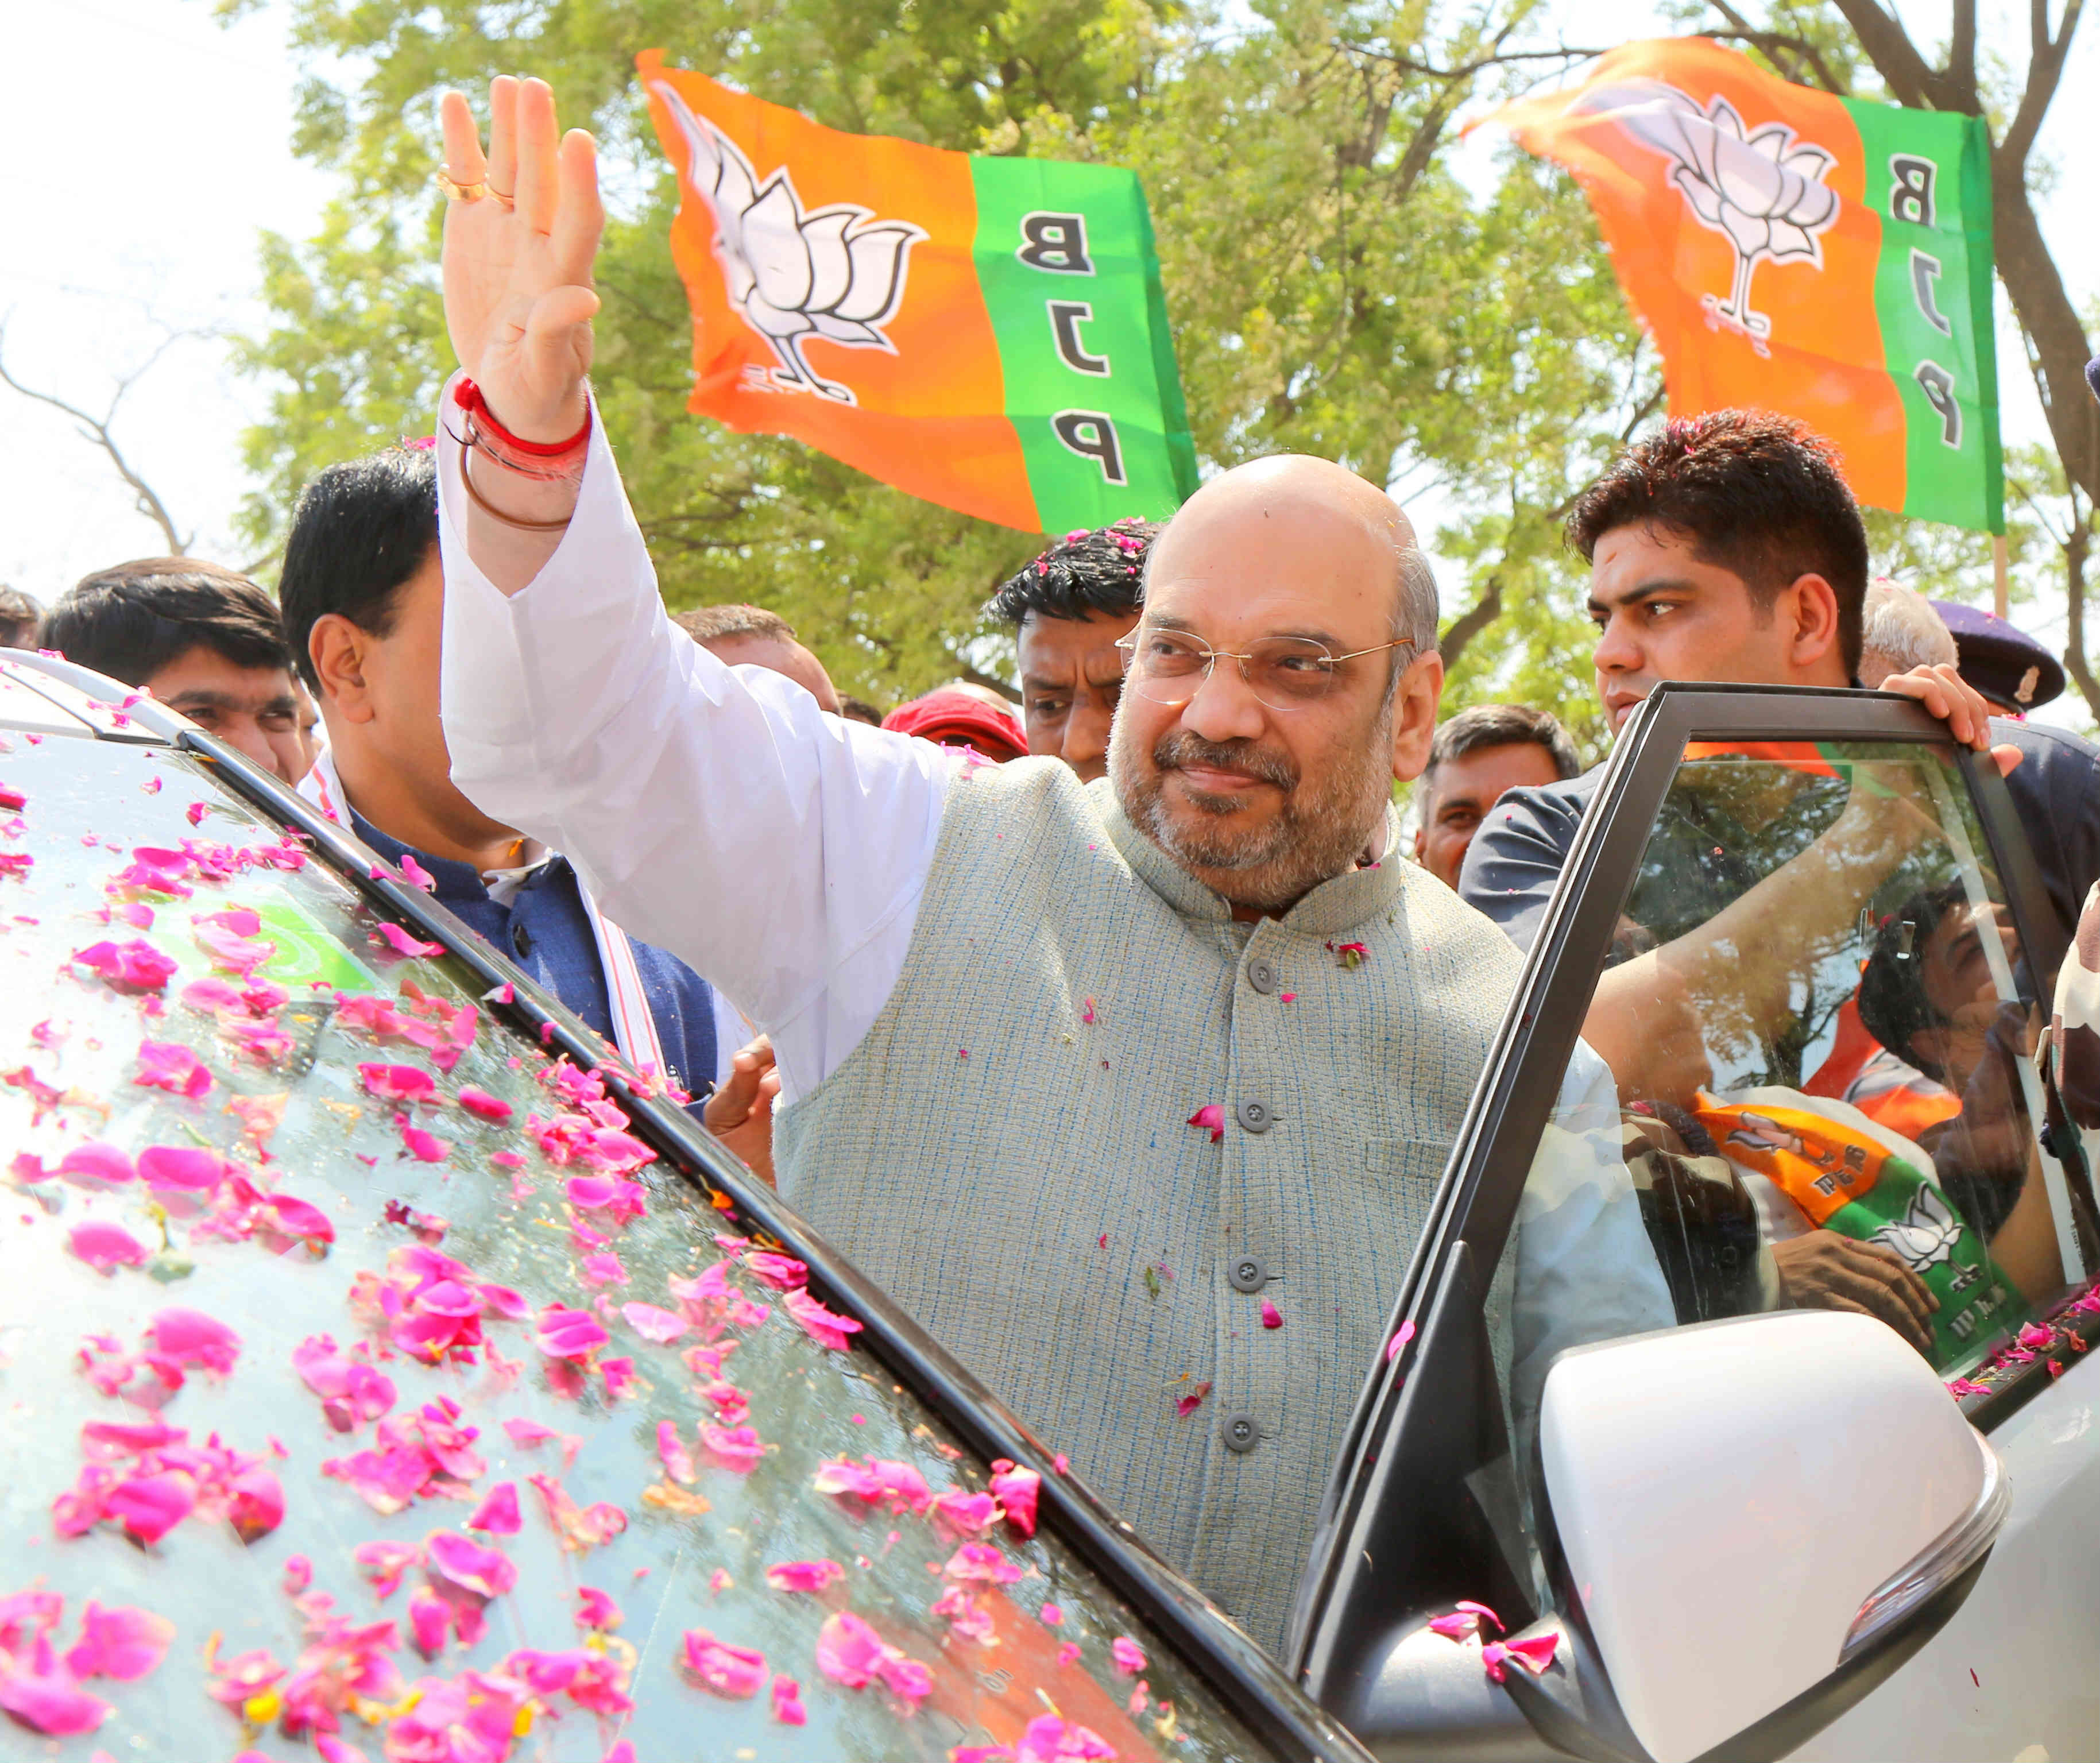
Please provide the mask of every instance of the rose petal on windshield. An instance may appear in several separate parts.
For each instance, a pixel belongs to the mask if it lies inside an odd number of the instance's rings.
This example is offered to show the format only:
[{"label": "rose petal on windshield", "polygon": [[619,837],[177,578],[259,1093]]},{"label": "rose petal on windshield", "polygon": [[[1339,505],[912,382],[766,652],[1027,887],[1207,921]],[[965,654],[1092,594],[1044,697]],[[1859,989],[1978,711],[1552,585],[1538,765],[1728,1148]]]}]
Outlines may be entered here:
[{"label": "rose petal on windshield", "polygon": [[456,1100],[461,1108],[478,1118],[499,1124],[507,1123],[514,1117],[515,1109],[510,1103],[474,1086],[461,1086]]},{"label": "rose petal on windshield", "polygon": [[139,1086],[160,1089],[168,1093],[194,1100],[210,1091],[214,1081],[210,1070],[199,1062],[192,1049],[180,1043],[150,1041],[142,1040],[139,1051],[139,1071],[133,1081]]},{"label": "rose petal on windshield", "polygon": [[569,1360],[584,1360],[611,1340],[607,1330],[588,1312],[552,1302],[543,1310],[536,1325],[535,1340],[540,1351],[550,1357]]},{"label": "rose petal on windshield", "polygon": [[762,1652],[737,1647],[719,1642],[708,1629],[698,1629],[683,1631],[686,1663],[699,1681],[715,1694],[729,1699],[745,1699],[755,1695],[765,1681],[767,1669]]},{"label": "rose petal on windshield", "polygon": [[174,1307],[157,1312],[144,1332],[145,1338],[156,1351],[185,1367],[198,1367],[222,1376],[232,1373],[242,1346],[239,1337],[232,1329],[197,1310]]},{"label": "rose petal on windshield", "polygon": [[405,1113],[396,1116],[396,1125],[404,1147],[410,1154],[420,1161],[430,1163],[443,1161],[451,1148],[449,1143],[414,1125]]},{"label": "rose petal on windshield", "polygon": [[1036,1531],[1041,1479],[1038,1472],[999,1460],[993,1464],[990,1488],[1006,1519],[1024,1537],[1032,1536]]},{"label": "rose petal on windshield", "polygon": [[[516,1565],[498,1549],[476,1543],[455,1532],[438,1530],[426,1536],[425,1547],[431,1568],[449,1581],[485,1598],[492,1598],[511,1590],[517,1580]],[[515,1516],[515,1485],[505,1483],[512,1491],[511,1510]]]},{"label": "rose petal on windshield", "polygon": [[150,1188],[201,1192],[215,1188],[232,1167],[218,1153],[205,1147],[148,1146],[138,1154],[137,1173]]},{"label": "rose petal on windshield", "polygon": [[796,1593],[818,1593],[844,1576],[846,1570],[838,1562],[827,1559],[772,1563],[765,1569],[767,1583],[776,1591]]},{"label": "rose petal on windshield", "polygon": [[784,1293],[806,1285],[807,1270],[805,1263],[785,1255],[762,1250],[752,1250],[743,1258],[745,1267],[764,1285]]},{"label": "rose petal on windshield", "polygon": [[112,1222],[90,1219],[73,1225],[68,1233],[68,1244],[71,1253],[99,1272],[110,1273],[118,1266],[139,1266],[149,1258],[150,1251],[121,1227]]},{"label": "rose petal on windshield", "polygon": [[368,1093],[385,1099],[412,1103],[432,1100],[437,1092],[435,1080],[426,1071],[413,1066],[381,1063],[360,1063],[357,1067],[361,1082]]},{"label": "rose petal on windshield", "polygon": [[0,1708],[29,1729],[51,1736],[68,1736],[95,1730],[112,1711],[111,1705],[80,1690],[71,1674],[55,1660],[49,1640],[40,1637],[26,1659],[15,1659],[0,1673]]},{"label": "rose petal on windshield", "polygon": [[682,1317],[656,1306],[635,1300],[621,1305],[620,1313],[629,1326],[647,1340],[658,1344],[667,1344],[677,1339],[687,1331],[689,1325]]},{"label": "rose petal on windshield", "polygon": [[787,1289],[782,1301],[789,1313],[811,1338],[829,1350],[845,1351],[851,1346],[850,1336],[862,1331],[863,1324],[856,1320],[826,1308],[802,1289]]},{"label": "rose petal on windshield", "polygon": [[[118,1185],[136,1180],[139,1173],[129,1155],[116,1147],[95,1140],[71,1147],[57,1166],[57,1173],[77,1186]],[[214,1153],[207,1153],[213,1171],[211,1179],[216,1181],[219,1163]]]},{"label": "rose petal on windshield", "polygon": [[1105,1763],[1118,1755],[1106,1742],[1089,1729],[1053,1715],[1043,1715],[1033,1719],[1025,1731],[1016,1754],[1016,1763],[1073,1763],[1073,1760],[1082,1760],[1082,1763]]},{"label": "rose petal on windshield", "polygon": [[492,1488],[475,1512],[465,1521],[465,1528],[493,1534],[515,1535],[523,1528],[516,1483],[506,1481]]},{"label": "rose petal on windshield", "polygon": [[166,1619],[135,1607],[121,1606],[106,1608],[90,1598],[83,1608],[81,1639],[64,1656],[65,1667],[77,1680],[98,1676],[127,1681],[143,1677],[158,1666],[175,1636],[175,1625]]},{"label": "rose petal on windshield", "polygon": [[108,941],[77,952],[71,959],[73,963],[89,968],[116,989],[136,992],[158,992],[176,970],[177,963],[149,943],[139,937],[121,944]]},{"label": "rose petal on windshield", "polygon": [[608,1633],[618,1629],[624,1621],[624,1614],[616,1602],[603,1591],[584,1585],[577,1592],[578,1607],[576,1620],[579,1626]]},{"label": "rose petal on windshield", "polygon": [[755,1430],[748,1426],[730,1427],[703,1421],[698,1428],[702,1443],[712,1460],[721,1466],[740,1474],[751,1473],[763,1459],[767,1448]]},{"label": "rose petal on windshield", "polygon": [[375,927],[376,934],[395,954],[404,958],[430,958],[443,954],[443,949],[441,944],[421,941],[398,925],[390,922],[382,922]]},{"label": "rose petal on windshield", "polygon": [[1136,1677],[1147,1669],[1147,1658],[1142,1649],[1135,1641],[1125,1637],[1118,1637],[1111,1642],[1111,1657],[1116,1669],[1123,1675]]},{"label": "rose petal on windshield", "polygon": [[774,1676],[770,1691],[774,1719],[781,1724],[796,1726],[807,1725],[806,1710],[800,1699],[800,1686],[796,1680],[783,1673]]}]

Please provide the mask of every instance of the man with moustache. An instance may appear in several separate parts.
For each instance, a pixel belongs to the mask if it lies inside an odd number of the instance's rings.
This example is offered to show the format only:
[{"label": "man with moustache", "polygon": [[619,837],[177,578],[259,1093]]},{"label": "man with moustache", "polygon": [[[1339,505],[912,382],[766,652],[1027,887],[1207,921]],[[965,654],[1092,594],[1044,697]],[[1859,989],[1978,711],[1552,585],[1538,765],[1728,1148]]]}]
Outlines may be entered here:
[{"label": "man with moustache", "polygon": [[[994,767],[829,715],[788,681],[723,666],[668,619],[585,385],[599,210],[589,138],[557,139],[549,88],[499,79],[486,158],[463,97],[445,99],[447,321],[474,391],[448,389],[439,468],[446,601],[443,714],[456,781],[480,807],[571,852],[613,914],[690,961],[770,1032],[783,1087],[774,1148],[782,1191],[1047,1437],[1145,1535],[1273,1647],[1279,1645],[1330,1464],[1511,985],[1517,959],[1505,938],[1399,855],[1389,781],[1422,768],[1440,685],[1435,590],[1404,514],[1380,490],[1335,465],[1299,456],[1259,461],[1206,485],[1154,545],[1105,778],[1089,783],[1047,756]],[[1555,1273],[1595,1301],[1569,1307],[1595,1337],[1666,1322],[1667,1301],[1626,1185],[1608,1192],[1608,1168],[1549,1219]],[[1582,1331],[1526,1323],[1520,1272],[1516,1359],[1538,1364]]]}]

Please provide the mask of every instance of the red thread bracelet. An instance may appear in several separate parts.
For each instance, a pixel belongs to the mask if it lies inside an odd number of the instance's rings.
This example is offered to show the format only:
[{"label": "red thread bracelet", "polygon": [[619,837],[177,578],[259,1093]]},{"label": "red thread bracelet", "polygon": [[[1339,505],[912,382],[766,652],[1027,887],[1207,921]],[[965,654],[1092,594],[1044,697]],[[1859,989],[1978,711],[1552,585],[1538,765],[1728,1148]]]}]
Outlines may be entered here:
[{"label": "red thread bracelet", "polygon": [[591,417],[588,402],[582,426],[574,435],[562,442],[549,443],[532,443],[512,434],[496,418],[474,381],[463,377],[456,386],[453,396],[455,403],[474,419],[492,439],[530,457],[549,459],[559,457],[575,451],[586,442],[591,431]]}]

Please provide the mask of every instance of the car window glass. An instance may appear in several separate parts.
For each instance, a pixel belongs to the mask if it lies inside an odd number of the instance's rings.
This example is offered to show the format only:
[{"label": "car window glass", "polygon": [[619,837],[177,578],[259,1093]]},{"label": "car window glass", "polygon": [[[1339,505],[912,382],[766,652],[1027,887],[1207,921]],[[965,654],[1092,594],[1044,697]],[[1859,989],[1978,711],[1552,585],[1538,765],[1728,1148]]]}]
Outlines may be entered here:
[{"label": "car window glass", "polygon": [[944,1759],[953,1745],[1018,1743],[1033,1721],[1083,1725],[1123,1758],[1269,1755],[1057,1536],[1028,1532],[1026,1479],[995,1474],[899,1385],[779,1247],[744,1239],[725,1201],[655,1153],[598,1082],[515,1031],[465,964],[432,953],[175,752],[12,736],[0,747],[0,1130],[9,1187],[0,1241],[0,1376],[11,1418],[0,1541],[0,1706],[42,1731],[68,1720],[114,1756],[187,1759],[338,1739],[366,1755],[598,1761],[624,1738],[642,1760],[708,1756]]},{"label": "car window glass", "polygon": [[[1793,1305],[1868,1311],[1905,1335],[1961,1395],[1976,1389],[1991,1363],[2033,1358],[2016,1331],[2085,1272],[2067,1174],[2040,1145],[2034,1038],[2051,976],[2031,974],[1961,775],[1943,751],[1921,744],[1866,743],[1688,748],[1648,839],[1495,1273],[1489,1311],[1517,1484],[1525,1483],[1538,1402],[1553,1355],[1570,1345]],[[1506,1510],[1509,1558],[1535,1568],[1527,1488]]]}]

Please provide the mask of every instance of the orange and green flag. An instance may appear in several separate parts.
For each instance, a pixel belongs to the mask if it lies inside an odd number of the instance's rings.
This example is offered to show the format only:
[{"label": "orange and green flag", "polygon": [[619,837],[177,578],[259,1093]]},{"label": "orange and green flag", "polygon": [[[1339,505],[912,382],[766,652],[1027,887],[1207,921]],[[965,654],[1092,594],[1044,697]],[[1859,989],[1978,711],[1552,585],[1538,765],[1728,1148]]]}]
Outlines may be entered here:
[{"label": "orange and green flag", "polygon": [[1679,416],[1727,408],[1762,408],[1799,419],[1837,446],[1854,494],[1870,505],[1994,533],[2005,530],[1994,340],[1988,132],[1981,119],[1849,99],[1783,82],[1716,42],[1696,38],[1635,42],[1607,54],[1580,86],[1507,105],[1495,116],[1526,148],[1570,170],[1587,192],[1626,295],[1661,351],[1670,411]]},{"label": "orange and green flag", "polygon": [[689,408],[741,431],[790,434],[913,496],[1030,533],[1097,527],[1127,515],[1164,518],[1196,487],[1196,469],[1148,210],[1136,175],[1110,166],[952,152],[898,139],[845,134],[663,62],[653,51],[637,58],[660,142],[679,173],[681,200],[672,245],[693,314],[695,385]]}]

